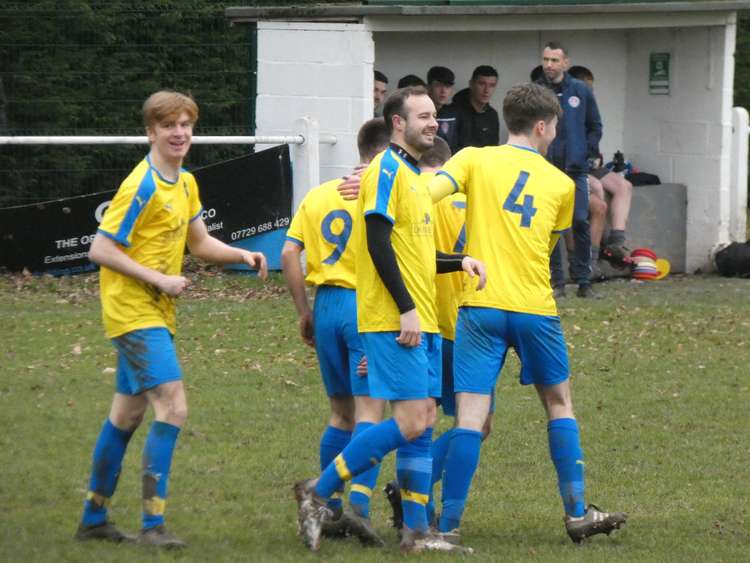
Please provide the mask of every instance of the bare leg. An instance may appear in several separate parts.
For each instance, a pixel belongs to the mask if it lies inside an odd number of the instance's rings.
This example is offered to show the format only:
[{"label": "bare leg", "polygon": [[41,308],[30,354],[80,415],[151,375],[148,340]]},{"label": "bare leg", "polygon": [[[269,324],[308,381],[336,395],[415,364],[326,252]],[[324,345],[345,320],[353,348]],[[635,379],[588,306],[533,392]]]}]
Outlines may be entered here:
[{"label": "bare leg", "polygon": [[598,249],[601,248],[601,244],[604,228],[607,212],[607,203],[602,199],[592,194],[589,203],[591,234],[592,255],[592,260],[598,260]]},{"label": "bare leg", "polygon": [[351,396],[331,396],[329,400],[331,411],[329,425],[344,431],[351,432],[354,426],[355,408],[355,399]]},{"label": "bare leg", "polygon": [[609,173],[600,180],[604,190],[612,196],[610,204],[612,228],[616,230],[626,230],[631,204],[633,187],[631,183],[619,174],[613,173]]}]

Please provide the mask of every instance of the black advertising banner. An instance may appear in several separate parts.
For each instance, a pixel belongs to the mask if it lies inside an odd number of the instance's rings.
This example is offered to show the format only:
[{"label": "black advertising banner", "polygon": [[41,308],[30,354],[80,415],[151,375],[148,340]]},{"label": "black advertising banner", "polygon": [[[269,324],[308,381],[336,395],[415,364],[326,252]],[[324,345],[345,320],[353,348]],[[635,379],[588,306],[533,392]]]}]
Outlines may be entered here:
[{"label": "black advertising banner", "polygon": [[[291,165],[288,145],[282,145],[267,150],[197,169],[193,171],[199,186],[203,208],[203,218],[211,235],[227,243],[237,243],[247,238],[289,227],[292,201]],[[27,270],[38,274],[66,275],[95,270],[96,266],[87,260],[87,254],[101,219],[116,191],[111,191],[29,205],[0,209],[0,266],[11,271]]]},{"label": "black advertising banner", "polygon": [[199,185],[201,200],[204,210],[203,218],[211,235],[229,244],[254,236],[289,227],[292,204],[292,188],[290,154],[288,145],[283,145],[243,157],[198,169],[193,172]]},{"label": "black advertising banner", "polygon": [[30,205],[0,209],[0,266],[12,271],[27,269],[34,273],[49,273],[55,275],[72,274],[95,270],[97,266],[88,261],[87,254],[102,216],[115,192],[111,191]]}]

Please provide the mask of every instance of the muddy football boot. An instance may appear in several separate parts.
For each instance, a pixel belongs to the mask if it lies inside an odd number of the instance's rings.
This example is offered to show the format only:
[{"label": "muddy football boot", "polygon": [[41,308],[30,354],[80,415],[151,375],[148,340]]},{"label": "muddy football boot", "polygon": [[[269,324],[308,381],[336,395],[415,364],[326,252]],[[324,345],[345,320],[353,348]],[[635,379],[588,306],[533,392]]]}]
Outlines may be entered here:
[{"label": "muddy football boot", "polygon": [[163,524],[142,531],[138,537],[137,542],[139,545],[160,547],[167,549],[178,549],[186,547],[186,543],[167,531]]},{"label": "muddy football boot", "polygon": [[340,507],[335,510],[331,509],[332,513],[331,518],[325,521],[322,527],[321,534],[323,538],[332,539],[344,539],[350,536],[349,523],[343,516],[343,511]]},{"label": "muddy football boot", "polygon": [[370,519],[358,514],[349,507],[341,518],[346,521],[350,534],[358,538],[361,544],[365,546],[378,547],[382,547],[386,544],[377,533],[373,527]]},{"label": "muddy football boot", "polygon": [[473,554],[473,549],[455,544],[451,543],[444,538],[442,534],[430,531],[419,532],[404,526],[401,533],[400,551],[404,554],[415,554],[427,552],[443,552],[461,555],[468,555]]},{"label": "muddy football boot", "polygon": [[390,520],[393,527],[400,532],[403,525],[403,511],[401,501],[400,487],[397,481],[393,480],[386,484],[383,490],[392,509],[392,516]]},{"label": "muddy football boot", "polygon": [[444,540],[454,545],[461,545],[461,539],[460,532],[458,528],[457,528],[447,532],[437,532]]},{"label": "muddy football boot", "polygon": [[569,536],[573,542],[579,544],[586,538],[598,534],[604,533],[608,535],[614,530],[619,529],[627,521],[627,514],[622,512],[617,512],[609,513],[602,511],[594,505],[590,503],[584,516],[580,518],[572,518],[566,515],[565,522],[566,529]]},{"label": "muddy football boot", "polygon": [[332,516],[332,512],[327,506],[326,500],[315,493],[314,486],[315,480],[307,479],[296,483],[293,488],[298,505],[298,534],[302,537],[305,544],[313,551],[318,551],[320,548],[320,542],[323,526]]},{"label": "muddy football boot", "polygon": [[115,527],[114,522],[105,521],[101,524],[88,526],[80,524],[73,538],[78,541],[86,541],[95,540],[108,541],[116,543],[126,542],[131,543],[136,541],[136,537],[125,533]]},{"label": "muddy football boot", "polygon": [[623,269],[632,263],[629,249],[622,245],[614,244],[612,245],[607,245],[600,250],[600,258],[605,260],[613,267],[619,269]]}]

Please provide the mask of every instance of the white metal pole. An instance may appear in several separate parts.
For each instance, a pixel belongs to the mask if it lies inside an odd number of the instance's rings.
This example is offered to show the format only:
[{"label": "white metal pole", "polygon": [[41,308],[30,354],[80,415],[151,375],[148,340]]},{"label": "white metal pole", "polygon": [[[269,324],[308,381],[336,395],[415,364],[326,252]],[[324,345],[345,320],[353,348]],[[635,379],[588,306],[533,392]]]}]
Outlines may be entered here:
[{"label": "white metal pole", "polygon": [[[148,138],[144,136],[0,136],[0,145],[96,145],[129,144],[148,144]],[[298,145],[304,143],[306,138],[302,135],[292,135],[290,136],[194,136],[192,140],[193,144],[271,144],[275,145],[282,144]],[[326,144],[335,144],[337,139],[332,135],[318,135],[318,142]]]},{"label": "white metal pole", "polygon": [[319,144],[320,140],[318,123],[316,119],[311,117],[303,117],[295,121],[295,130],[300,131],[304,139],[304,143],[291,145],[293,165],[293,201],[292,212],[295,213],[302,200],[309,190],[320,183],[320,159]]},{"label": "white metal pole", "polygon": [[747,110],[741,107],[733,107],[732,112],[732,140],[731,163],[730,208],[729,235],[730,240],[744,243],[747,239],[748,172],[748,136],[750,132],[750,117]]}]

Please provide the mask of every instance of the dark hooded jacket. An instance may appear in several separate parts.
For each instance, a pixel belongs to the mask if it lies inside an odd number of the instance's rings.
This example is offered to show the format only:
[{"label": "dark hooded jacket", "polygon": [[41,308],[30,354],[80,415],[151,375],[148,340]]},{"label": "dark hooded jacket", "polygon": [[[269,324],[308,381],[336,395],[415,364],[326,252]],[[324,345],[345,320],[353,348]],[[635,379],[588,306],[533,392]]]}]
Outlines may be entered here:
[{"label": "dark hooded jacket", "polygon": [[499,144],[499,117],[496,110],[487,104],[482,112],[477,112],[471,104],[469,88],[465,88],[454,95],[451,106],[456,113],[458,124],[458,140],[456,150],[469,146],[480,147]]}]

